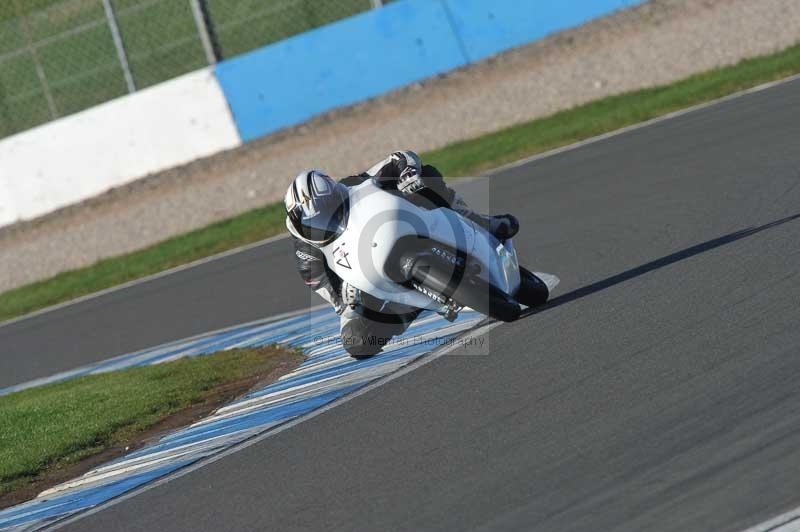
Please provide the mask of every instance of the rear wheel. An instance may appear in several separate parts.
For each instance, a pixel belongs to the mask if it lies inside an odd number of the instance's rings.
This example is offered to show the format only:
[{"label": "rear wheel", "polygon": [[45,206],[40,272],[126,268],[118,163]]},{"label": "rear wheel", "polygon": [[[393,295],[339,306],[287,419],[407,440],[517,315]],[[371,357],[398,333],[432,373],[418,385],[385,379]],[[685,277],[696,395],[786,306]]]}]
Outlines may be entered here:
[{"label": "rear wheel", "polygon": [[521,280],[520,287],[515,297],[520,303],[529,307],[535,307],[546,303],[549,297],[549,290],[546,284],[538,277],[527,269],[520,267],[520,276]]}]

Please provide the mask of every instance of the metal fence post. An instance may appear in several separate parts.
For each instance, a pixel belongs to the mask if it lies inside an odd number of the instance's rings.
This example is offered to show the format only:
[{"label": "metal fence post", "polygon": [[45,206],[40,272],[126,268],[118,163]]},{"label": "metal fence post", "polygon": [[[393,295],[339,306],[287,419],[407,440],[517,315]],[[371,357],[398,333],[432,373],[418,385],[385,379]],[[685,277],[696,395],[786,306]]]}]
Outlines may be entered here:
[{"label": "metal fence post", "polygon": [[34,62],[36,74],[42,87],[43,91],[52,119],[58,118],[59,114],[43,67],[33,40],[27,18],[27,16],[21,8],[19,0],[14,3],[19,17],[21,27],[25,35],[28,51],[31,55]]},{"label": "metal fence post", "polygon": [[217,37],[207,5],[205,0],[190,0],[192,10],[199,35],[209,64],[211,65],[215,64],[223,58],[221,46]]},{"label": "metal fence post", "polygon": [[136,88],[128,60],[127,55],[117,22],[113,7],[110,0],[103,0],[103,4],[106,16],[120,63],[122,68],[127,87],[129,93],[135,92]]}]

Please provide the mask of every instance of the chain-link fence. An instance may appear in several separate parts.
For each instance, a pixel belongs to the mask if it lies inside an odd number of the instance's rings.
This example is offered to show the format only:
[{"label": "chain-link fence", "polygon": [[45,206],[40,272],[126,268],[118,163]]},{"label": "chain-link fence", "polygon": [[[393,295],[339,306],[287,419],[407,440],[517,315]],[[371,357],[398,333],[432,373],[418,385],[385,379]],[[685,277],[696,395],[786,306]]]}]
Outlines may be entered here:
[{"label": "chain-link fence", "polygon": [[388,0],[0,0],[0,138],[186,73],[212,63],[384,4]]}]

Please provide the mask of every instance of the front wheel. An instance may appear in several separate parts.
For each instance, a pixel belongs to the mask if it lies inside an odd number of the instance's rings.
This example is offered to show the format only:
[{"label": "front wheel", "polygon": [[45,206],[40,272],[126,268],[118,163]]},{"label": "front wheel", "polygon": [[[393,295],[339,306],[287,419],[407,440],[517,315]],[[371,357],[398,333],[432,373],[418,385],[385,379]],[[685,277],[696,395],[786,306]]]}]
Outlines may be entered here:
[{"label": "front wheel", "polygon": [[549,288],[541,279],[531,272],[523,267],[520,267],[520,278],[521,280],[520,287],[515,297],[520,303],[529,307],[535,307],[546,303],[549,297]]}]

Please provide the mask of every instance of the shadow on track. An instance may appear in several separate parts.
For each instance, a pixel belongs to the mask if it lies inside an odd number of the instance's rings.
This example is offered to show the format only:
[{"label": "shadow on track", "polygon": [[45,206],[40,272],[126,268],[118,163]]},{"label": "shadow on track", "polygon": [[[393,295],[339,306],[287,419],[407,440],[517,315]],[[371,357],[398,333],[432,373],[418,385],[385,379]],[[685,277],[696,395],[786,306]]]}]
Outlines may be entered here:
[{"label": "shadow on track", "polygon": [[711,240],[693,246],[612,276],[554,298],[544,305],[523,312],[521,318],[528,317],[593,294],[650,272],[748,237],[769,229],[792,221],[800,218],[800,214],[796,214],[762,225],[742,230]]}]

